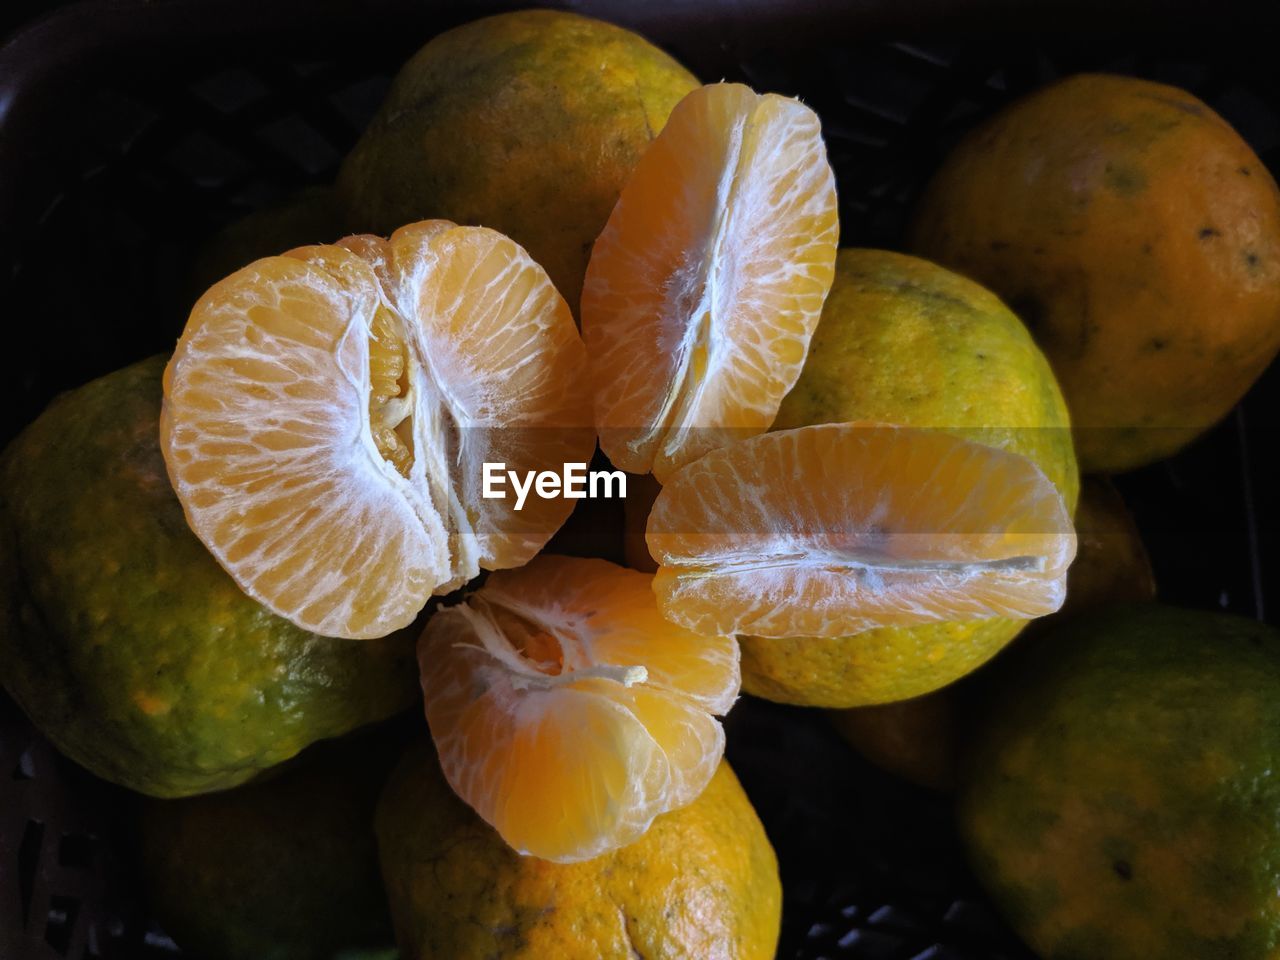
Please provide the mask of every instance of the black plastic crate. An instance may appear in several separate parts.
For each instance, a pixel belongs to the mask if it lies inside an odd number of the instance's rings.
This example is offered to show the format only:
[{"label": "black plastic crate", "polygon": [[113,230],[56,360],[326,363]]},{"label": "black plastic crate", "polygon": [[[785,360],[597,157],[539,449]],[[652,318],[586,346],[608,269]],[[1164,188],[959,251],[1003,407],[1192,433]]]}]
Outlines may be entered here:
[{"label": "black plastic crate", "polygon": [[[7,441],[57,392],[173,344],[190,307],[193,256],[218,228],[301,187],[330,181],[402,61],[430,36],[461,21],[520,4],[213,0],[105,0],[70,5],[17,34],[0,51],[0,294],[7,340],[0,350],[0,440]],[[1271,39],[1280,14],[1244,3],[1016,3],[1011,0],[840,3],[818,0],[553,4],[633,26],[670,50],[706,81],[726,78],[803,98],[821,114],[839,185],[843,244],[899,247],[911,203],[956,137],[1009,100],[1062,74],[1099,68],[1176,83],[1201,96],[1238,128],[1275,174],[1280,171],[1280,68]],[[820,713],[744,699],[728,718],[729,755],[779,851],[785,899],[780,957],[879,960],[1012,960],[1029,956],[987,905],[961,860],[947,799],[903,784],[863,762],[835,734]],[[152,922],[129,874],[128,796],[60,758],[11,703],[0,698],[0,959],[172,956],[178,951]],[[1280,609],[1275,499],[1280,473],[1264,432],[1280,407],[1280,370],[1272,369],[1226,422],[1170,461],[1118,478],[1151,551],[1163,600],[1261,617]],[[1,24],[33,10],[28,4],[0,11]]]}]

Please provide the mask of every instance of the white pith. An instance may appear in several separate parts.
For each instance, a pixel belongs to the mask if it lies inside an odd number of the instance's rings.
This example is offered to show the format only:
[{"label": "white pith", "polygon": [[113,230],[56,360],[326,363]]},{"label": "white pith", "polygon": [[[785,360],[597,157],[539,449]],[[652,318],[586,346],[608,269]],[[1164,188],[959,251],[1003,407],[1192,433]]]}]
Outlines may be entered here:
[{"label": "white pith", "polygon": [[[1013,453],[929,431],[864,424],[828,424],[769,433],[710,453],[681,470],[663,489],[650,515],[646,538],[661,568],[654,584],[664,613],[677,623],[706,634],[738,633],[764,637],[845,636],[881,626],[1012,617],[1028,620],[1059,609],[1076,543],[1062,494],[1035,463]],[[904,462],[924,455],[928,472],[918,484],[894,486]],[[931,497],[927,491],[936,484],[962,493],[956,501]],[[999,498],[985,499],[979,491],[1000,489]],[[808,474],[796,469],[800,461],[814,465]],[[954,487],[960,476],[973,487]],[[753,480],[757,472],[775,483]]]},{"label": "white pith", "polygon": [[[728,235],[735,187],[743,173],[742,143],[748,118],[739,118],[731,130],[726,160],[717,187],[714,218],[709,231],[709,241],[702,250],[691,253],[688,263],[668,280],[666,307],[669,315],[685,313],[684,334],[674,351],[677,366],[658,413],[650,427],[631,448],[639,451],[661,435],[662,451],[670,457],[678,447],[678,430],[688,419],[716,364],[720,362],[720,339],[714,335],[719,308],[719,275],[726,262],[724,249]],[[706,350],[706,374],[690,387],[689,368],[698,349]],[[697,303],[690,309],[685,307],[690,292],[697,292]]]},{"label": "white pith", "polygon": [[435,593],[448,593],[478,575],[480,570],[479,553],[475,531],[465,508],[455,493],[460,486],[456,481],[466,467],[460,433],[471,426],[466,411],[449,389],[449,378],[433,364],[432,354],[423,332],[424,324],[417,317],[417,294],[426,276],[434,266],[434,258],[425,255],[416,259],[411,273],[398,275],[389,290],[384,283],[382,291],[386,304],[397,319],[402,340],[406,347],[409,390],[407,400],[412,412],[413,459],[409,479],[419,490],[425,490],[447,533],[450,570],[449,577],[436,587]]},{"label": "white pith", "polygon": [[681,578],[694,578],[734,573],[802,568],[854,575],[871,571],[890,573],[898,572],[979,573],[985,571],[1043,571],[1047,565],[1047,557],[1022,555],[985,559],[959,560],[913,559],[855,546],[843,549],[815,546],[812,542],[796,537],[783,537],[778,545],[764,550],[729,550],[698,555],[666,555],[663,564],[673,567]]},{"label": "white pith", "polygon": [[[595,664],[587,662],[584,656],[581,625],[577,618],[562,611],[535,609],[510,598],[491,596],[486,599],[475,599],[456,608],[471,626],[482,648],[511,673],[512,686],[517,690],[549,690],[587,679],[607,680],[628,687],[648,681],[648,670],[642,665]],[[550,674],[538,669],[511,644],[489,612],[489,605],[501,607],[537,625],[553,636],[559,644],[565,659],[564,669],[558,674]]]}]

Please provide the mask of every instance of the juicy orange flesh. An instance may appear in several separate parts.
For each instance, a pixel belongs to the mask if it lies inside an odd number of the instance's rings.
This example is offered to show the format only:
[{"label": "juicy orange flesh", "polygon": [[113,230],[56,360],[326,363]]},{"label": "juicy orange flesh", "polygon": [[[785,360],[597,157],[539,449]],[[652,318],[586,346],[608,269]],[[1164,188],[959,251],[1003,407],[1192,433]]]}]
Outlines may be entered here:
[{"label": "juicy orange flesh", "polygon": [[714,452],[680,471],[663,489],[650,515],[646,542],[661,566],[653,584],[665,615],[698,632],[752,634],[762,636],[841,636],[880,626],[1004,616],[1031,617],[1053,612],[1065,594],[1065,574],[1075,549],[1070,520],[1060,493],[1030,460],[938,433],[873,425],[830,424],[772,433]]},{"label": "juicy orange flesh", "polygon": [[379,306],[371,323],[369,342],[369,362],[371,386],[369,401],[369,412],[373,439],[380,454],[404,476],[408,476],[413,460],[411,418],[397,401],[408,396],[408,348],[398,329],[395,317],[385,306]]},{"label": "juicy orange flesh", "polygon": [[429,622],[418,647],[427,717],[446,775],[456,791],[517,850],[560,862],[583,860],[636,839],[655,815],[692,801],[712,773],[723,751],[723,731],[713,715],[726,712],[738,693],[739,677],[736,643],[730,638],[703,639],[664,620],[657,610],[647,576],[600,560],[542,555],[521,569],[497,572],[463,605],[442,609]]}]

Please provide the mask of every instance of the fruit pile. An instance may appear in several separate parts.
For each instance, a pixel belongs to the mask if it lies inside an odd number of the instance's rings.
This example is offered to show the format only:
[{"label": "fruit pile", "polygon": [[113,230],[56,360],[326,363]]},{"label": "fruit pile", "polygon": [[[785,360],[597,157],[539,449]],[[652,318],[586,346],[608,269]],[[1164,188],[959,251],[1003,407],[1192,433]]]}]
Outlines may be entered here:
[{"label": "fruit pile", "polygon": [[[46,737],[92,773],[140,793],[140,852],[156,911],[185,952],[212,960],[400,955],[409,958],[770,958],[777,947],[782,893],[771,843],[726,761],[722,723],[741,693],[821,709],[864,756],[909,780],[955,794],[958,822],[974,871],[1017,932],[1045,958],[1269,957],[1280,931],[1280,827],[1269,712],[1280,687],[1280,640],[1261,624],[1159,606],[1144,547],[1105,474],[1171,455],[1224,416],[1280,349],[1280,190],[1248,145],[1205,105],[1178,89],[1116,76],[1073,76],[1008,107],[961,142],[922,196],[905,252],[838,248],[837,191],[817,115],[800,101],[726,82],[705,85],[636,34],[573,14],[532,11],[482,19],[436,37],[406,64],[333,186],[235,227],[202,262],[211,275],[171,356],[147,358],[59,398],[0,456],[0,679]],[[573,465],[625,493],[625,567],[560,535],[577,502],[566,490]]]}]

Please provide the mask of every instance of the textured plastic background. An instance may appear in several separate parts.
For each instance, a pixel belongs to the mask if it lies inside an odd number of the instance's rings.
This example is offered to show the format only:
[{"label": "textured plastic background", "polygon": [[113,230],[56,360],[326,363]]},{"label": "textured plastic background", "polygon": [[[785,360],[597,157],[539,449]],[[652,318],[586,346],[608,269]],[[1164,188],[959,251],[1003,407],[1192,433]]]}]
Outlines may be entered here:
[{"label": "textured plastic background", "polygon": [[[190,268],[199,246],[218,228],[305,185],[326,183],[378,103],[399,62],[437,30],[467,17],[467,5],[391,5],[376,24],[352,4],[316,4],[315,20],[294,31],[280,13],[249,16],[250,4],[82,4],[0,49],[0,301],[6,340],[0,348],[0,441],[14,435],[55,393],[172,344],[192,299]],[[1156,32],[1143,19],[1061,15],[1050,25],[990,18],[998,4],[922,4],[918,16],[890,15],[877,3],[829,15],[823,3],[609,5],[578,3],[583,12],[620,10],[622,20],[655,36],[707,81],[726,78],[801,97],[821,114],[839,189],[844,244],[896,247],[920,185],[960,133],[1013,97],[1065,73],[1100,68],[1177,83],[1197,93],[1237,126],[1275,173],[1280,162],[1280,72],[1261,32],[1220,17],[1209,30],[1163,18]],[[818,713],[744,699],[729,718],[729,754],[778,849],[786,891],[781,957],[880,960],[990,960],[1028,956],[979,893],[961,860],[946,799],[894,780],[858,759]],[[129,797],[60,757],[0,694],[0,958],[169,957],[178,952],[149,917],[130,870]],[[1274,369],[1230,418],[1179,457],[1119,479],[1154,559],[1163,600],[1262,617],[1280,608],[1274,515],[1278,473],[1265,432],[1279,408],[1280,378]],[[20,8],[0,14],[0,28],[14,27]]]}]

